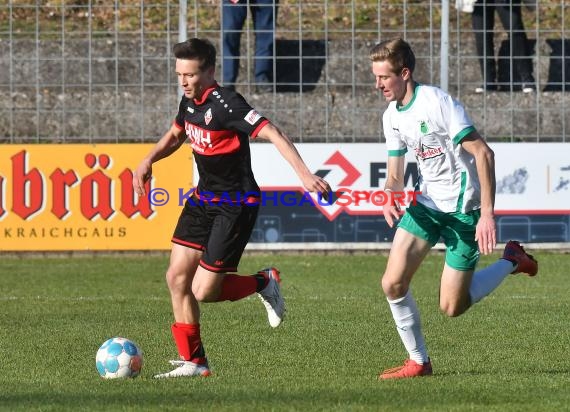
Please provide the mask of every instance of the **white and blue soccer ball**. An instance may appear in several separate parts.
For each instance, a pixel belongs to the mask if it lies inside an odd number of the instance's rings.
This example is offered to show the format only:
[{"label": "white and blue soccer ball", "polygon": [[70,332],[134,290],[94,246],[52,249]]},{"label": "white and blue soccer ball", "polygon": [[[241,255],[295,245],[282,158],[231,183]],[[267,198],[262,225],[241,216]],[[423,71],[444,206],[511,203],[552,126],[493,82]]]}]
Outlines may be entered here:
[{"label": "white and blue soccer ball", "polygon": [[140,374],[143,362],[143,354],[140,348],[132,341],[126,338],[120,337],[113,337],[104,342],[97,351],[96,358],[96,367],[100,375],[105,379],[126,378],[134,378]]}]

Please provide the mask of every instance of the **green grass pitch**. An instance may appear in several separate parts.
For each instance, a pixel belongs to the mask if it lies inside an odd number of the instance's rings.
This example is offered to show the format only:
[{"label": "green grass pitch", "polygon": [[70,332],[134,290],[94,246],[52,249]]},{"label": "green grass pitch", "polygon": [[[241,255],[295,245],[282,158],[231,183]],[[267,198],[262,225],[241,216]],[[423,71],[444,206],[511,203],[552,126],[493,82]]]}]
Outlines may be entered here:
[{"label": "green grass pitch", "polygon": [[[167,255],[62,257],[2,257],[0,264],[0,411],[384,411],[551,411],[570,410],[570,255],[543,252],[535,253],[541,265],[538,277],[509,276],[496,291],[459,318],[447,318],[438,310],[438,285],[444,256],[433,252],[416,275],[411,286],[421,312],[425,335],[435,373],[433,377],[381,382],[376,379],[379,371],[399,364],[407,357],[396,331],[387,304],[379,288],[379,277],[385,266],[386,256],[370,254],[334,255],[316,254],[244,255],[239,273],[250,273],[269,265],[278,266],[283,274],[283,291],[288,306],[287,317],[279,329],[270,329],[262,303],[254,296],[241,301],[202,305],[202,335],[213,373],[212,377],[154,381],[151,375],[171,369],[167,361],[177,356],[170,333],[171,309],[164,278]],[[95,369],[95,354],[102,341],[118,335],[133,339],[144,350],[144,364],[140,378],[128,380],[102,380]],[[496,259],[497,255],[482,258],[480,268]]]}]

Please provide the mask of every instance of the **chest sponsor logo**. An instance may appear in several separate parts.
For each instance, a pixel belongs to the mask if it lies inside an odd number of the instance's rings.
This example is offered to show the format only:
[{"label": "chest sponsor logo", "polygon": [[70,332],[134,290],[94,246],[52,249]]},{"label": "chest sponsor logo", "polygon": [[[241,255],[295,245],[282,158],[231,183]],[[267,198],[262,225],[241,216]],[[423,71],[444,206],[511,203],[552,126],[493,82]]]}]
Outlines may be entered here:
[{"label": "chest sponsor logo", "polygon": [[204,152],[206,147],[212,147],[212,138],[210,132],[195,126],[193,124],[186,122],[185,127],[186,134],[189,140],[191,145],[194,150],[200,153]]},{"label": "chest sponsor logo", "polygon": [[425,145],[421,142],[415,150],[417,160],[425,160],[441,156],[445,153],[441,146],[437,147],[433,147]]}]

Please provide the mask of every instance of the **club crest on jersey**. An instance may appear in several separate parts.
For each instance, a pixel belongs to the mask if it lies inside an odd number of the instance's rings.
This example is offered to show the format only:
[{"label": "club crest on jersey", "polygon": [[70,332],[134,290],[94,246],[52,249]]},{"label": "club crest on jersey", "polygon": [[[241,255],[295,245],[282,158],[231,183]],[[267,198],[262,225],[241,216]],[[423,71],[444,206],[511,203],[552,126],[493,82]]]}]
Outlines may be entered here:
[{"label": "club crest on jersey", "polygon": [[245,121],[252,125],[254,125],[261,117],[262,116],[258,113],[253,109],[249,111],[244,118]]},{"label": "club crest on jersey", "polygon": [[428,126],[426,122],[422,120],[420,123],[420,132],[425,135],[426,134],[430,131],[429,130]]},{"label": "club crest on jersey", "polygon": [[208,125],[212,119],[212,112],[210,107],[206,112],[204,116],[204,120],[206,125]]}]

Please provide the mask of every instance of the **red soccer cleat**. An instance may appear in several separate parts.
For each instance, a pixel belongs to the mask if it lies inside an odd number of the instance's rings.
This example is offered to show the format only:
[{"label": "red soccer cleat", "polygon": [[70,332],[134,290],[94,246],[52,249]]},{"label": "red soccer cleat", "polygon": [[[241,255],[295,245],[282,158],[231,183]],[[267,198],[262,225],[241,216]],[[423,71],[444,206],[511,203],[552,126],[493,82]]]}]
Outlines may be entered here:
[{"label": "red soccer cleat", "polygon": [[430,360],[424,364],[419,364],[413,360],[407,359],[404,363],[404,365],[386,370],[379,375],[378,379],[382,380],[386,379],[390,379],[409,378],[423,376],[429,376],[433,374],[432,366]]},{"label": "red soccer cleat", "polygon": [[524,273],[530,276],[535,276],[538,271],[538,263],[532,255],[526,253],[524,249],[519,242],[515,241],[510,241],[506,244],[502,258],[507,260],[515,264],[515,269],[510,273],[514,274],[519,273]]}]

